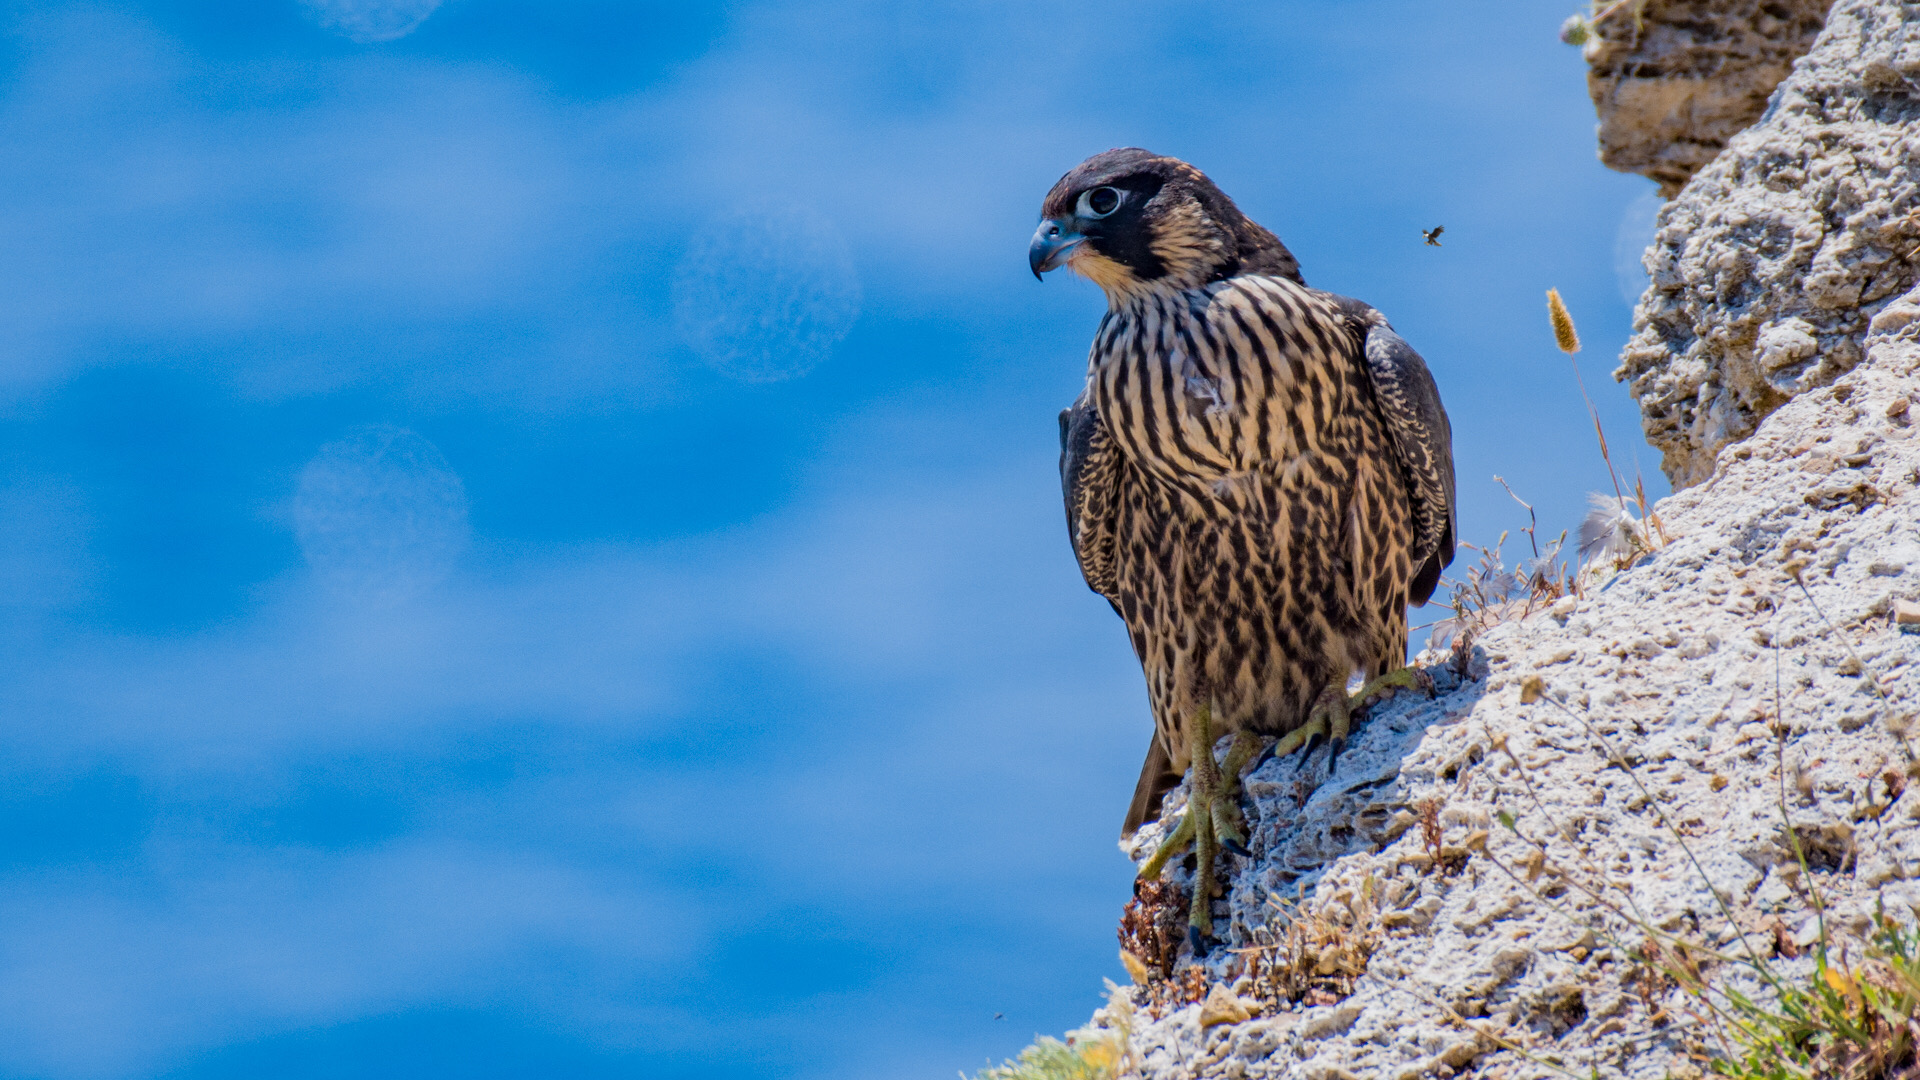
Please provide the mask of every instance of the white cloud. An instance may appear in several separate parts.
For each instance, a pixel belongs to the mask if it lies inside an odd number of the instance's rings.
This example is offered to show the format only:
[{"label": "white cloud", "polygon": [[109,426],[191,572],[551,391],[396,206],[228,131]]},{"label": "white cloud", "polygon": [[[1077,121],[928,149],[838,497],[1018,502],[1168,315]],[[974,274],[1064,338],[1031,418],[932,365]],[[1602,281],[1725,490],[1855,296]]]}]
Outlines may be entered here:
[{"label": "white cloud", "polygon": [[[500,380],[570,398],[581,391],[540,361],[550,347],[562,364],[614,337],[620,361],[595,374],[633,382],[645,376],[650,336],[631,298],[612,298],[581,326],[579,290],[602,291],[606,248],[632,245],[650,215],[582,149],[577,129],[587,118],[544,101],[529,83],[499,69],[366,58],[238,65],[188,56],[148,26],[110,14],[62,12],[33,21],[25,59],[0,95],[0,135],[13,149],[0,167],[0,387],[36,389],[141,342],[140,355],[195,354],[265,398],[323,391],[375,379],[475,386],[475,393],[497,392]],[[465,324],[517,323],[512,342]],[[433,354],[450,346],[462,350],[457,364]],[[257,96],[272,107],[232,108]]]},{"label": "white cloud", "polygon": [[[951,905],[984,860],[1016,879],[1038,874],[1056,890],[1049,924],[1084,918],[1103,894],[1063,875],[1083,861],[1120,866],[1106,846],[1147,726],[1118,629],[1091,663],[1076,628],[1111,616],[1067,576],[1043,460],[936,483],[896,466],[873,467],[873,440],[898,427],[929,428],[945,420],[895,415],[856,424],[833,449],[812,503],[729,532],[649,547],[499,551],[485,546],[445,585],[375,612],[328,603],[297,576],[277,584],[253,616],[210,633],[172,641],[55,636],[5,690],[9,758],[58,770],[86,761],[133,772],[160,809],[145,849],[131,862],[0,874],[0,1068],[59,1077],[126,1076],[236,1041],[432,1004],[535,1000],[545,1020],[617,1045],[697,1040],[718,1025],[783,1041],[804,1034],[780,1015],[677,1016],[678,998],[640,1009],[628,987],[674,955],[695,969],[739,927],[754,928],[786,909],[826,905],[856,921]],[[237,831],[230,821],[274,820],[276,802],[315,788],[308,762],[433,759],[466,739],[529,764],[561,748],[590,752],[592,764],[422,792],[428,817],[392,823],[397,836],[323,846]],[[990,922],[1020,918],[1026,904],[1011,894],[949,917]],[[826,1018],[873,1007],[864,987],[803,1006]],[[523,978],[519,958],[545,948],[565,954],[558,975]],[[689,879],[687,867],[724,866],[723,889]],[[633,739],[677,748],[663,759],[618,748]],[[1078,856],[1062,860],[1061,828],[1089,837]],[[735,686],[745,672],[779,671],[778,686]],[[516,731],[531,722],[553,733],[521,750]],[[1087,796],[1111,786],[1111,807]]]},{"label": "white cloud", "polygon": [[[738,527],[657,543],[502,542],[481,532],[464,556],[450,467],[400,469],[397,499],[309,497],[307,552],[317,567],[440,584],[375,607],[341,603],[294,567],[218,626],[141,636],[54,619],[112,583],[88,551],[100,491],[45,475],[0,490],[0,583],[17,588],[0,696],[5,757],[48,770],[119,769],[153,795],[150,843],[125,863],[0,870],[0,1052],[7,1067],[53,1076],[124,1075],[248,1038],[489,995],[538,1001],[555,1027],[610,1046],[681,1039],[841,1040],[803,1066],[844,1078],[886,1038],[890,1077],[937,1059],[956,982],[975,990],[1079,934],[1102,962],[1126,870],[1110,846],[1148,731],[1137,669],[1112,614],[1075,579],[1060,522],[1044,398],[1069,398],[1101,303],[1091,287],[1034,286],[1022,257],[1041,193],[1083,154],[1129,142],[1192,156],[1298,247],[1344,269],[1457,337],[1451,357],[1415,335],[1443,373],[1463,451],[1511,420],[1512,381],[1538,367],[1538,322],[1503,316],[1567,265],[1608,260],[1565,240],[1565,209],[1615,204],[1592,195],[1588,120],[1563,125],[1541,104],[1561,79],[1569,117],[1590,108],[1559,54],[1518,72],[1539,95],[1483,80],[1443,94],[1465,57],[1524,58],[1525,20],[1408,6],[1394,35],[1353,33],[1377,14],[1310,18],[1285,8],[1235,10],[1234,57],[1221,57],[1208,22],[1125,5],[1103,13],[868,4],[843,10],[751,5],[717,47],[626,98],[569,101],[510,69],[374,49],[331,60],[193,57],[150,27],[113,15],[58,15],[32,28],[0,106],[0,380],[18,393],[55,387],[87,366],[157,357],[224,372],[254,402],[353,391],[299,406],[330,418],[395,400],[454,402],[477,442],[504,413],[548,412],[556,441],[587,411],[634,413],[714,380],[680,358],[666,278],[708,221],[778,200],[813,207],[845,238],[868,324],[965,340],[966,374],[918,386],[914,349],[856,359],[903,369],[881,392],[915,396],[919,410],[802,399],[786,422],[831,441],[780,509]],[[770,1015],[712,1016],[645,988],[662,956],[702,967],[735,926],[830,920],[853,936],[913,940],[837,992],[798,991]],[[390,767],[384,794],[422,800],[382,815],[380,835],[323,845],[229,818],[313,787],[314,765]],[[758,447],[730,399],[671,419],[676,437]],[[452,747],[478,747],[499,774],[432,781]],[[1032,438],[1017,449],[980,433],[998,410],[1031,412]],[[1389,78],[1349,87],[1350,40]],[[1076,970],[1032,975],[1028,1000],[1054,1000]],[[516,978],[539,949],[566,955],[547,982]],[[1414,228],[1449,225],[1445,253],[1420,247]],[[363,454],[355,468],[365,496],[385,475]],[[801,273],[784,296],[838,295]],[[1548,177],[1521,191],[1484,176]]]}]

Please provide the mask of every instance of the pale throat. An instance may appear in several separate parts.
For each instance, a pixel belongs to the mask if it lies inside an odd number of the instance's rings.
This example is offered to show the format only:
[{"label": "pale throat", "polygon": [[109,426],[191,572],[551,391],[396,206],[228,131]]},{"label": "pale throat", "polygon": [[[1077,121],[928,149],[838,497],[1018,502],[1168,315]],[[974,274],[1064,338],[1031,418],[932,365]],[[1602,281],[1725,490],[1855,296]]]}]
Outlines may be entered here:
[{"label": "pale throat", "polygon": [[1105,293],[1114,312],[1138,299],[1155,295],[1170,296],[1203,286],[1218,268],[1230,261],[1233,251],[1232,239],[1193,205],[1184,203],[1167,212],[1151,229],[1148,247],[1164,271],[1152,280],[1141,279],[1130,267],[1082,245],[1070,255],[1067,265],[1076,273],[1096,283]]},{"label": "pale throat", "polygon": [[1110,311],[1116,312],[1140,300],[1156,296],[1171,297],[1201,286],[1208,274],[1200,259],[1190,257],[1176,261],[1162,256],[1162,263],[1168,267],[1168,272],[1152,280],[1142,279],[1128,266],[1082,246],[1069,257],[1066,265],[1075,273],[1100,287],[1108,299]]}]

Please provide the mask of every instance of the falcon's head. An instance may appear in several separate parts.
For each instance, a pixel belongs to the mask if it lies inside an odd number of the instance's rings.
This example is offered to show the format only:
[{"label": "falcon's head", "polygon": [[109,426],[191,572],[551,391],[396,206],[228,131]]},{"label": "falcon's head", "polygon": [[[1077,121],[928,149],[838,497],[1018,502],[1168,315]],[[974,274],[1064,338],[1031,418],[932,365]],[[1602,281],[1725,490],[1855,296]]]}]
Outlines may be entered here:
[{"label": "falcon's head", "polygon": [[1121,148],[1090,157],[1059,180],[1043,201],[1042,220],[1030,246],[1030,264],[1036,277],[1063,264],[1100,285],[1114,306],[1144,292],[1188,289],[1248,272],[1301,280],[1296,260],[1275,235],[1251,220],[1199,170],[1182,161],[1136,148]]}]

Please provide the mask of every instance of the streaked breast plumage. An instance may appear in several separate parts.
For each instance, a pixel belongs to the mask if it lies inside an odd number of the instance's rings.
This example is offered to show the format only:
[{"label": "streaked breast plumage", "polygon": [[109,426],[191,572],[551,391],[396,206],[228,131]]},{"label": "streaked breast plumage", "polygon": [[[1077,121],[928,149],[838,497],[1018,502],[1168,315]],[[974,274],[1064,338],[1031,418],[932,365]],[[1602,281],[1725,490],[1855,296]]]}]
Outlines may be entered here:
[{"label": "streaked breast plumage", "polygon": [[1320,693],[1357,670],[1375,676],[1404,662],[1407,604],[1425,601],[1452,552],[1453,482],[1446,418],[1423,362],[1369,305],[1305,286],[1292,254],[1190,165],[1136,149],[1092,157],[1054,186],[1029,253],[1036,274],[1066,264],[1102,286],[1110,305],[1090,350],[1085,391],[1061,416],[1062,478],[1071,540],[1086,581],[1121,614],[1146,676],[1156,731],[1124,831],[1158,814],[1159,796],[1192,761],[1190,724],[1205,710],[1214,736],[1247,731],[1279,736],[1302,726]]}]

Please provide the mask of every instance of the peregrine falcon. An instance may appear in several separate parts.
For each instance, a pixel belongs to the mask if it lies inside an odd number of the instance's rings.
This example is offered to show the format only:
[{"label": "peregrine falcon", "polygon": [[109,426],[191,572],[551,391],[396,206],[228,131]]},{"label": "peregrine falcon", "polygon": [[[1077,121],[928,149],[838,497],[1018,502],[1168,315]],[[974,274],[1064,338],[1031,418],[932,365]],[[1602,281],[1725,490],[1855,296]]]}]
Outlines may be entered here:
[{"label": "peregrine falcon", "polygon": [[[1454,552],[1455,496],[1449,422],[1424,360],[1368,304],[1305,286],[1295,258],[1276,236],[1247,217],[1202,172],[1179,160],[1128,147],[1096,155],[1066,174],[1047,195],[1029,253],[1035,277],[1064,265],[1101,286],[1110,305],[1090,349],[1086,389],[1060,416],[1061,474],[1071,545],[1085,579],[1122,617],[1146,677],[1155,730],[1122,835],[1159,816],[1160,797],[1193,767],[1187,814],[1140,872],[1150,879],[1191,843],[1199,850],[1188,932],[1197,952],[1205,952],[1217,851],[1247,854],[1234,788],[1264,736],[1274,738],[1267,755],[1330,743],[1329,765],[1344,746],[1353,705],[1388,685],[1413,685],[1405,663],[1408,606],[1426,603]],[[1215,739],[1235,737],[1224,763],[1213,757]],[[1365,680],[1359,695],[1346,694],[1355,672]]]}]

